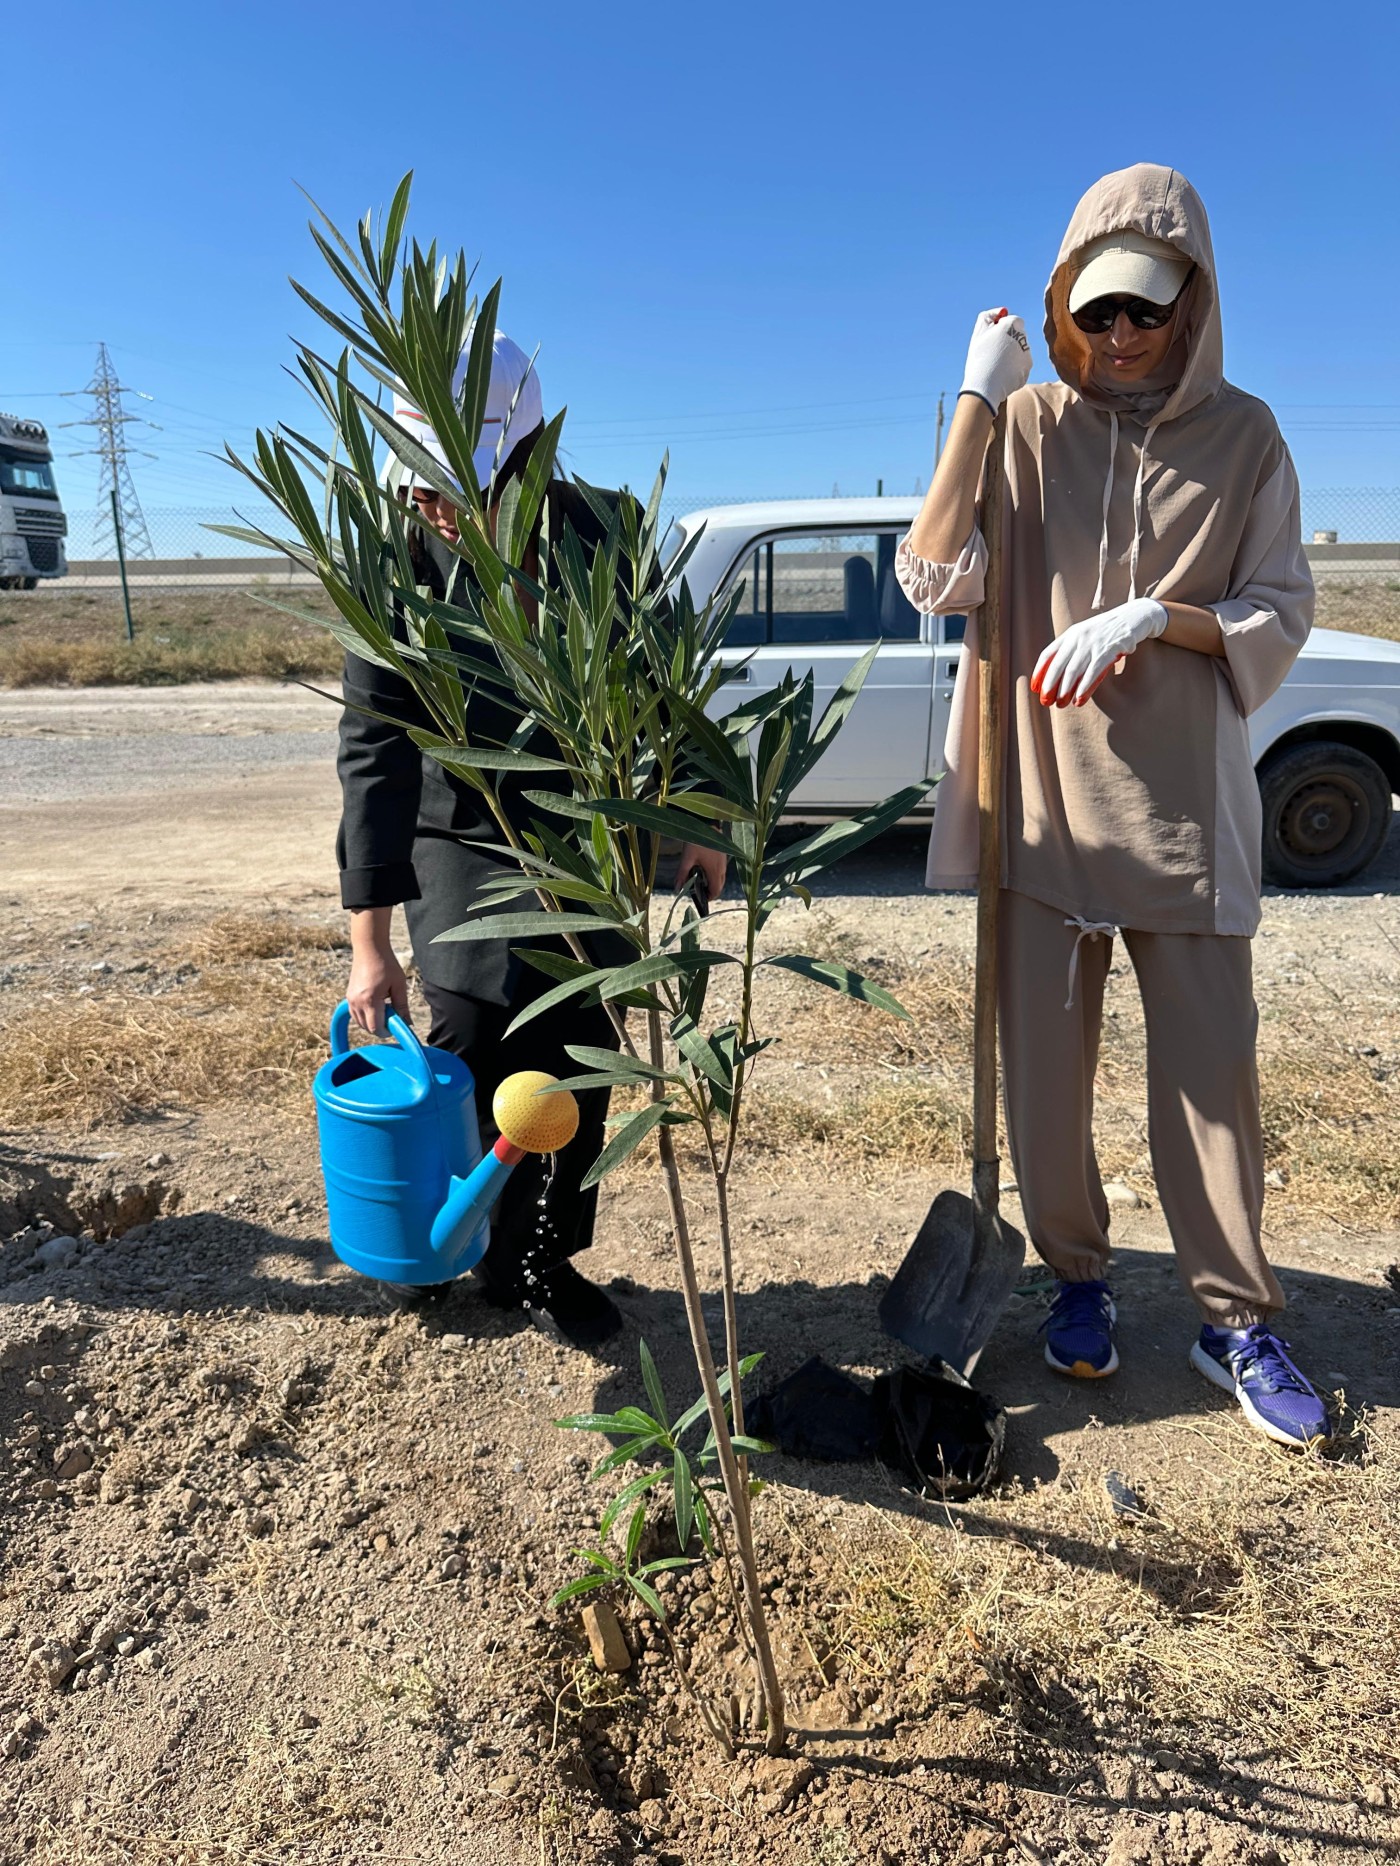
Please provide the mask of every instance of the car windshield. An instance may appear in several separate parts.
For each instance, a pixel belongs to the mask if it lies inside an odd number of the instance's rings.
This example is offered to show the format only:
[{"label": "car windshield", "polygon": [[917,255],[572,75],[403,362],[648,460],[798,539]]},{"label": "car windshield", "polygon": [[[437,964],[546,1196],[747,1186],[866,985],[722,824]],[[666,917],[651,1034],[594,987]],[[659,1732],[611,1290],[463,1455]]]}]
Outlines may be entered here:
[{"label": "car windshield", "polygon": [[672,519],[662,539],[659,549],[659,559],[663,571],[668,570],[672,562],[686,542],[686,533],[683,523],[676,519]]},{"label": "car windshield", "polygon": [[6,446],[0,446],[0,493],[57,498],[57,491],[51,462]]}]

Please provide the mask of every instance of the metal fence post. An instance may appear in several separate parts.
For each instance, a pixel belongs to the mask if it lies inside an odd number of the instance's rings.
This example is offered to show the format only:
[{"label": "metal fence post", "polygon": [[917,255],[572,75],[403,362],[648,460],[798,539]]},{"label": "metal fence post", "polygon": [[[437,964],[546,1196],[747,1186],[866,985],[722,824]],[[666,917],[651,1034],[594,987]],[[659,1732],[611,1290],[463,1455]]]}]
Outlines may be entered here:
[{"label": "metal fence post", "polygon": [[124,606],[127,640],[134,643],[134,630],[127,575],[123,532],[117,490],[113,488],[111,494],[111,504]]}]

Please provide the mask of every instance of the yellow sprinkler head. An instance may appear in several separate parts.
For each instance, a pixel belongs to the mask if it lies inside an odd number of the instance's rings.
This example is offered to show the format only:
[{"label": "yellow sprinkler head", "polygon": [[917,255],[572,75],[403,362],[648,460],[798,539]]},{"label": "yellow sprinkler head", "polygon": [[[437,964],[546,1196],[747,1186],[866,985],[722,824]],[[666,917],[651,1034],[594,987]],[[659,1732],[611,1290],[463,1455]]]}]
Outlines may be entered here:
[{"label": "yellow sprinkler head", "polygon": [[540,1071],[521,1071],[503,1079],[496,1091],[492,1103],[494,1120],[502,1136],[512,1145],[526,1152],[547,1153],[557,1151],[573,1139],[579,1125],[579,1110],[575,1096],[567,1090],[550,1093],[540,1093],[559,1081],[556,1076]]}]

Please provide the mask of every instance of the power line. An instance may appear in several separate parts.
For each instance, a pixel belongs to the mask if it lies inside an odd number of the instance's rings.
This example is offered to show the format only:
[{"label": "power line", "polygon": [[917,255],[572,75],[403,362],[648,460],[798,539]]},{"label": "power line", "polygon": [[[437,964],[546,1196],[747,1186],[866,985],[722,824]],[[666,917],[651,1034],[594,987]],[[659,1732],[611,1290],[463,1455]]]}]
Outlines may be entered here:
[{"label": "power line", "polygon": [[[156,424],[124,409],[122,396],[136,393],[148,401],[152,398],[122,385],[113,367],[106,343],[99,343],[95,374],[84,390],[62,392],[93,397],[94,413],[86,420],[61,424],[67,427],[89,427],[97,429],[97,447],[78,451],[78,455],[95,454],[101,461],[98,494],[98,510],[94,528],[94,548],[109,540],[113,549],[117,546],[116,526],[120,523],[121,539],[128,556],[155,557],[154,549],[130,472],[126,426],[134,422],[155,428]],[[158,457],[138,449],[148,460]]]}]

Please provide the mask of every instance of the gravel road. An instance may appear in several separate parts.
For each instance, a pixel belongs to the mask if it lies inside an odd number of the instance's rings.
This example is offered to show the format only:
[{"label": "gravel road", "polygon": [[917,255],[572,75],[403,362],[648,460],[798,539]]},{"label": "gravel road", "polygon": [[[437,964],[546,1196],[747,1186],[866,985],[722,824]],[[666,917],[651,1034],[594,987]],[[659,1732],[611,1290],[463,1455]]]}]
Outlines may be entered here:
[{"label": "gravel road", "polygon": [[[173,826],[188,836],[178,864],[190,881],[237,885],[230,859],[241,845],[251,885],[269,883],[268,857],[274,844],[289,871],[333,885],[328,856],[335,821],[334,740],[339,711],[331,701],[294,684],[234,683],[208,686],[0,691],[0,846],[24,847],[12,882],[37,881],[61,889],[65,870],[94,879],[93,864],[121,860],[138,873],[149,864],[167,875]],[[922,830],[896,832],[828,878],[820,892],[832,901],[851,897],[903,917],[922,901]],[[1380,902],[1400,891],[1400,821],[1399,817],[1383,855],[1358,882],[1344,889],[1309,895],[1271,893],[1266,918],[1328,919],[1348,902]],[[220,872],[204,877],[194,797],[201,816],[220,827],[208,845]],[[76,801],[90,804],[79,818],[62,808]]]},{"label": "gravel road", "polygon": [[125,688],[58,690],[32,689],[0,694],[0,788],[8,804],[51,804],[136,791],[177,791],[219,785],[290,766],[319,765],[332,759],[338,711],[331,702],[296,686],[240,684],[227,687]]}]

